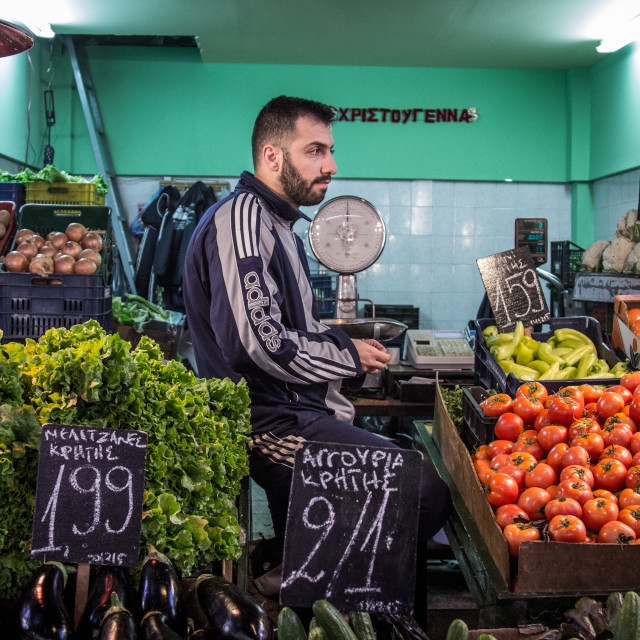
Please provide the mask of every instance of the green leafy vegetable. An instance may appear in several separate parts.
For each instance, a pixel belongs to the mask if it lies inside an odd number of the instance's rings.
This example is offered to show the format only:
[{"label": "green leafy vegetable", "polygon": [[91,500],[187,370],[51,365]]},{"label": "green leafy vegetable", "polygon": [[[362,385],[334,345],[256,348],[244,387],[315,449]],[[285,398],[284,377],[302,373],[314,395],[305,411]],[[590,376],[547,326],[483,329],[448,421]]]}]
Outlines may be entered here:
[{"label": "green leafy vegetable", "polygon": [[[38,427],[45,422],[142,430],[149,434],[141,536],[141,557],[147,543],[168,556],[182,576],[215,560],[240,557],[240,528],[234,501],[240,490],[240,482],[248,473],[249,398],[246,385],[218,379],[202,380],[175,360],[165,362],[159,346],[145,335],[135,350],[116,334],[106,334],[95,320],[66,329],[51,329],[37,341],[27,340],[25,345],[10,343],[0,346],[0,362],[21,386],[26,412],[37,416]],[[14,490],[23,492],[19,499],[3,500],[0,506],[0,594],[14,597],[32,568],[28,554],[35,487],[36,461],[27,456],[30,466],[15,473],[16,452],[12,442],[0,443],[0,479],[20,485]],[[34,434],[22,425],[17,415],[10,430],[25,443],[32,443]],[[0,393],[10,396],[16,389],[3,378]],[[24,451],[37,451],[33,444],[24,444]],[[5,484],[0,486],[5,497]]]},{"label": "green leafy vegetable", "polygon": [[169,313],[161,307],[135,294],[127,293],[124,301],[119,297],[112,298],[112,311],[113,319],[117,322],[124,325],[132,325],[137,333],[142,333],[145,324],[152,320],[166,321],[169,317]]},{"label": "green leafy vegetable", "polygon": [[463,389],[457,384],[454,388],[449,388],[441,386],[440,389],[450,417],[457,430],[460,431],[463,421],[463,411],[462,407]]},{"label": "green leafy vegetable", "polygon": [[12,174],[5,171],[0,171],[0,182],[18,182],[23,184],[33,181],[45,181],[52,185],[55,182],[84,183],[90,183],[95,184],[97,193],[104,196],[108,190],[108,185],[102,174],[96,174],[89,180],[83,177],[70,174],[51,165],[47,165],[37,173],[28,168],[16,174]]}]

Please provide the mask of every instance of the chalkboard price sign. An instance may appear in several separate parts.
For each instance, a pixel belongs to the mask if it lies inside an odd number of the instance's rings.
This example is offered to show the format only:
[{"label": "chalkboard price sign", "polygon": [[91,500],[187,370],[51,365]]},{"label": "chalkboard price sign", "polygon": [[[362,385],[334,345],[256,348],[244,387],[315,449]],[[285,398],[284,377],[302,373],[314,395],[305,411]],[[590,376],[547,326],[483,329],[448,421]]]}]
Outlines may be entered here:
[{"label": "chalkboard price sign", "polygon": [[410,614],[413,608],[420,479],[424,462],[419,452],[394,448],[327,443],[307,442],[296,452],[286,531],[280,599],[282,605],[309,607],[318,599],[326,599],[343,611],[357,610],[403,614]]},{"label": "chalkboard price sign", "polygon": [[476,260],[497,325],[502,333],[511,331],[520,320],[526,327],[547,322],[551,316],[538,277],[530,250],[525,246],[482,258]]},{"label": "chalkboard price sign", "polygon": [[134,566],[138,561],[146,459],[147,434],[143,432],[56,424],[45,424],[42,431],[32,535],[31,557],[77,563]]}]

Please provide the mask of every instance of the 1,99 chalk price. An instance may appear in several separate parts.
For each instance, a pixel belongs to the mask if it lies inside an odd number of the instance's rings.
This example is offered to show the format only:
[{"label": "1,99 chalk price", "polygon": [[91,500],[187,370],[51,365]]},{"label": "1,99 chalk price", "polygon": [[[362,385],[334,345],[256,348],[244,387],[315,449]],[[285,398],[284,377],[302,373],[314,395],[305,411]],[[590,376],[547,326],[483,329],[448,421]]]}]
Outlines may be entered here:
[{"label": "1,99 chalk price", "polygon": [[146,456],[146,434],[139,432],[121,432],[114,430],[50,424],[44,426],[41,443],[31,557],[45,556],[49,559],[98,564],[131,565],[137,563],[139,542]]}]

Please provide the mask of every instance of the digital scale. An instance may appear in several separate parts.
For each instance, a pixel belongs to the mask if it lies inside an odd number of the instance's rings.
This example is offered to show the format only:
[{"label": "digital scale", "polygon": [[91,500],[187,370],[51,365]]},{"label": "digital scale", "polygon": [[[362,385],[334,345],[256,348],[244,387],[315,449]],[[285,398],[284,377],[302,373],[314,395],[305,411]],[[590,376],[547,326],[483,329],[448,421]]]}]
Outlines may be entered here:
[{"label": "digital scale", "polygon": [[407,330],[405,338],[405,360],[416,369],[440,369],[463,370],[473,370],[475,356],[463,332],[454,330]]},{"label": "digital scale", "polygon": [[547,218],[517,218],[515,221],[515,249],[525,246],[529,248],[531,255],[536,266],[543,264],[547,261],[548,236],[547,229]]}]

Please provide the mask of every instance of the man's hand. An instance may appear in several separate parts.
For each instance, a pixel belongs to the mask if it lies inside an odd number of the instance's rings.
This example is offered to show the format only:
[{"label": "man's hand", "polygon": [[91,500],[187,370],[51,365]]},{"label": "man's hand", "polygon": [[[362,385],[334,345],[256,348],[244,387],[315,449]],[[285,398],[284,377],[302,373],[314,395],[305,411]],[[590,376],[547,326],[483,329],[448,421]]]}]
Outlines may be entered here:
[{"label": "man's hand", "polygon": [[380,343],[373,339],[353,339],[354,344],[358,352],[362,367],[364,373],[370,374],[374,374],[383,369],[391,357],[387,352],[386,348]]}]

